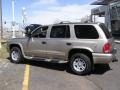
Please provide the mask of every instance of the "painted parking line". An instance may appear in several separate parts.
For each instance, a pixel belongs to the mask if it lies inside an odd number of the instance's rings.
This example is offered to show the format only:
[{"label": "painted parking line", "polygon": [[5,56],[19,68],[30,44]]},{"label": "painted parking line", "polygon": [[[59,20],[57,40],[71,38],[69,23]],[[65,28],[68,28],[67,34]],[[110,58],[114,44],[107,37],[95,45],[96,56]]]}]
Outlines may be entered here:
[{"label": "painted parking line", "polygon": [[24,73],[24,78],[23,83],[22,90],[29,90],[29,79],[30,69],[30,65],[26,65]]}]

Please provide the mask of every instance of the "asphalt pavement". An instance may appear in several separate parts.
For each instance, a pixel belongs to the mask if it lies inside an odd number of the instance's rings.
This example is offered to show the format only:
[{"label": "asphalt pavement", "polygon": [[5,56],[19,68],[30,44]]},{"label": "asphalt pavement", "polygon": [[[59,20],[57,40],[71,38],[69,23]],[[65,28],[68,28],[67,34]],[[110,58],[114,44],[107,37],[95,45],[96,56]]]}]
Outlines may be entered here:
[{"label": "asphalt pavement", "polygon": [[23,80],[24,70],[24,65],[18,65],[12,64],[7,60],[0,60],[0,90],[21,90]]}]

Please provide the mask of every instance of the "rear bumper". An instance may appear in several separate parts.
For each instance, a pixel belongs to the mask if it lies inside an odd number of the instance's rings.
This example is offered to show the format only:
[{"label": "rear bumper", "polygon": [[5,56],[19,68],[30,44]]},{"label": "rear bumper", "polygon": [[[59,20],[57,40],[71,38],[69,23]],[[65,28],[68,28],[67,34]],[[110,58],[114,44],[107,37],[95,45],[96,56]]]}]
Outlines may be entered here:
[{"label": "rear bumper", "polygon": [[94,64],[107,64],[115,60],[117,60],[115,55],[117,51],[115,48],[112,53],[108,54],[97,53],[93,53],[93,56]]}]

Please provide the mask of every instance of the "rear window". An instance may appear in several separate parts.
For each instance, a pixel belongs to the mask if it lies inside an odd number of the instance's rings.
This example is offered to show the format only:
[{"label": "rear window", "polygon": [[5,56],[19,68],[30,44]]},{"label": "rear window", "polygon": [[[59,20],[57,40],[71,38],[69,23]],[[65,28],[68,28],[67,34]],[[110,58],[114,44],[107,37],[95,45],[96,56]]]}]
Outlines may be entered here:
[{"label": "rear window", "polygon": [[80,39],[98,39],[99,37],[98,33],[94,26],[90,25],[76,25],[74,26],[76,37]]},{"label": "rear window", "polygon": [[99,25],[105,34],[107,39],[111,38],[112,36],[112,35],[104,24],[101,24]]}]

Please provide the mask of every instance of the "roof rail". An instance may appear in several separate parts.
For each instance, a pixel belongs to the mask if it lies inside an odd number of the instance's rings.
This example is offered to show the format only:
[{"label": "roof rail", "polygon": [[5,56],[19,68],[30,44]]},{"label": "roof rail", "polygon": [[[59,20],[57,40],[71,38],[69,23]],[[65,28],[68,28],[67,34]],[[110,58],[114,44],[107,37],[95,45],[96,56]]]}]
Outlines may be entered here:
[{"label": "roof rail", "polygon": [[71,23],[73,22],[67,21],[62,21],[58,24],[70,23]]}]

